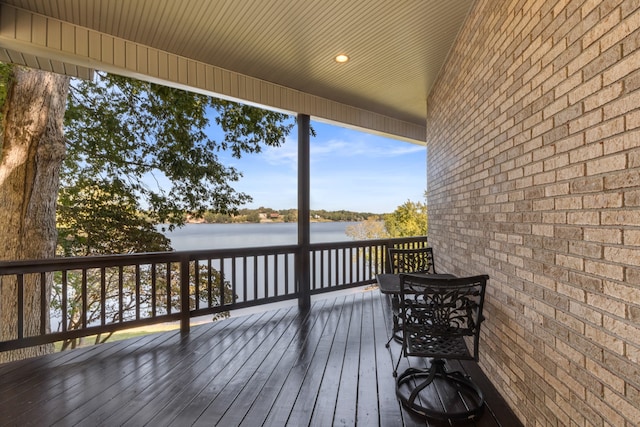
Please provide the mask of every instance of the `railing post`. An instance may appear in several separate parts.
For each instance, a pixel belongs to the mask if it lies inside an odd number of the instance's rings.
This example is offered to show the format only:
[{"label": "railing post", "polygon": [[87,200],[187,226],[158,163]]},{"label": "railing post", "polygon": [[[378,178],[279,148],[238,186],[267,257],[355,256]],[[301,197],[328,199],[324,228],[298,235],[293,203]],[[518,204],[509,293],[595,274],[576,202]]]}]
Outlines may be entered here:
[{"label": "railing post", "polygon": [[384,273],[392,273],[392,269],[390,263],[388,250],[391,246],[390,242],[388,241],[387,240],[384,244],[383,249],[384,269]]},{"label": "railing post", "polygon": [[298,252],[296,256],[296,275],[299,295],[298,300],[300,310],[306,310],[310,308],[310,211],[310,115],[298,114],[297,118],[298,134]]},{"label": "railing post", "polygon": [[182,334],[188,334],[190,331],[190,308],[189,299],[190,297],[189,292],[190,276],[189,259],[186,255],[181,257],[180,264],[180,291],[181,305],[180,328]]}]

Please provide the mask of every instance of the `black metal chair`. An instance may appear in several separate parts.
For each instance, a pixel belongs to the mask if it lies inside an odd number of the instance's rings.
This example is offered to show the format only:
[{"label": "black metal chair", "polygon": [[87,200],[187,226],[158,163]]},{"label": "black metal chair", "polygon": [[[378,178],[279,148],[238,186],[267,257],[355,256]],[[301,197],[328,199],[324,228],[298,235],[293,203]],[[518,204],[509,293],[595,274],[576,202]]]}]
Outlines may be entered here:
[{"label": "black metal chair", "polygon": [[[484,406],[483,392],[461,371],[448,371],[445,366],[445,359],[478,360],[478,350],[480,327],[483,320],[482,312],[488,275],[446,279],[407,274],[400,274],[400,313],[403,336],[402,350],[394,369],[396,379],[396,393],[399,399],[408,410],[427,417],[443,420],[475,419],[481,414]],[[403,356],[415,356],[433,358],[429,368],[421,369],[410,367],[398,376],[397,369]],[[443,396],[455,396],[455,405],[448,407],[449,403]],[[433,398],[437,394],[441,399]]]},{"label": "black metal chair", "polygon": [[[389,248],[386,263],[386,271],[393,274],[408,273],[420,273],[437,274],[435,270],[433,251],[432,247],[425,247],[421,248],[413,248],[409,249],[403,248]],[[391,298],[391,302],[393,318],[393,329],[392,334],[385,346],[389,348],[390,342],[395,339],[396,341],[401,342],[402,338],[398,333],[401,329],[398,315],[399,311],[399,299],[394,294]]]},{"label": "black metal chair", "polygon": [[411,249],[391,248],[388,249],[387,265],[387,272],[395,274],[404,273],[423,273],[436,274],[434,263],[433,249],[429,246],[424,248],[415,248]]}]

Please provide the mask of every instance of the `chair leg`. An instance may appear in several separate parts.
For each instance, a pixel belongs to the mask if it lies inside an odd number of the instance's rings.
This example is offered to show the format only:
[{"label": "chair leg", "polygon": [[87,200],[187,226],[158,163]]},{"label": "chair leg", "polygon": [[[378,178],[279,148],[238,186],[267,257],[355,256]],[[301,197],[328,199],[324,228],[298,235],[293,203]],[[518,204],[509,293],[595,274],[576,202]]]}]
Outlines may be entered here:
[{"label": "chair leg", "polygon": [[386,342],[385,347],[388,348],[390,347],[390,344],[393,339],[395,334],[392,331],[392,334],[388,341]]},{"label": "chair leg", "polygon": [[390,348],[390,342],[394,340],[401,343],[402,341],[401,337],[398,334],[398,329],[395,328],[395,326],[392,330],[392,333],[385,345],[386,348]]},{"label": "chair leg", "polygon": [[403,356],[403,353],[401,349],[400,355],[399,353],[398,359],[395,365],[393,372],[393,377],[395,378],[397,377],[397,373],[398,367]]},{"label": "chair leg", "polygon": [[393,317],[393,325],[392,332],[391,336],[385,345],[386,348],[390,348],[390,344],[392,340],[402,343],[402,338],[397,334],[401,329],[400,320],[397,314],[399,303],[397,296],[393,295],[395,296],[391,296],[391,301]]}]

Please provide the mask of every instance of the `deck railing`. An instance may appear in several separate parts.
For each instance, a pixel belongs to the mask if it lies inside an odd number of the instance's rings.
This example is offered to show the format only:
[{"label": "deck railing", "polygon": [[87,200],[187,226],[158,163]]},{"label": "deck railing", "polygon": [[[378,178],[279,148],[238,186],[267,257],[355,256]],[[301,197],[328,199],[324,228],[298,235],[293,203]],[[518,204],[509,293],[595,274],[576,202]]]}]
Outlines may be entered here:
[{"label": "deck railing", "polygon": [[[296,260],[300,247],[292,245],[252,248],[151,253],[6,262],[0,262],[0,284],[4,300],[14,294],[15,323],[4,327],[13,333],[0,341],[0,351],[8,350],[107,333],[139,326],[180,320],[183,332],[188,332],[190,318],[207,315],[224,316],[233,310],[302,297],[296,279]],[[428,244],[426,237],[419,237],[310,244],[309,281],[311,295],[374,283],[376,275],[384,271],[387,247],[423,247]]]}]

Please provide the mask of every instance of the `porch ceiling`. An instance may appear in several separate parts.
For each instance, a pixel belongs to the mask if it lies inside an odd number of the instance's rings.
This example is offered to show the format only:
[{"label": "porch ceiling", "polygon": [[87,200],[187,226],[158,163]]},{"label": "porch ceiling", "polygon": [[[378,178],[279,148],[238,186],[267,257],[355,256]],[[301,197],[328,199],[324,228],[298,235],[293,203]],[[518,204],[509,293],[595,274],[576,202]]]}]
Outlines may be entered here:
[{"label": "porch ceiling", "polygon": [[[416,141],[423,141],[426,116],[426,99],[473,0],[355,0],[345,1],[253,0],[231,1],[189,0],[0,0],[2,16],[0,20],[0,59],[83,76],[90,67],[150,78],[292,112],[305,112],[317,117],[365,128]],[[172,76],[170,62],[166,76],[151,69],[149,51],[160,53],[160,62],[167,55],[193,62],[193,70],[211,68],[211,76],[228,73],[227,90],[223,84],[196,84],[194,78]],[[339,53],[347,54],[351,60],[344,64],[335,63],[334,58]],[[114,59],[105,54],[105,41],[113,41]],[[141,51],[147,65],[131,67],[131,61],[140,62]],[[252,90],[232,88],[236,80],[238,85],[249,85]],[[124,58],[122,65],[116,62],[120,50]],[[268,96],[261,92],[275,91],[276,95]],[[292,101],[298,93],[306,95]],[[183,66],[189,72],[191,62]],[[373,125],[370,121],[387,122]],[[91,46],[100,40],[100,47]]]}]

